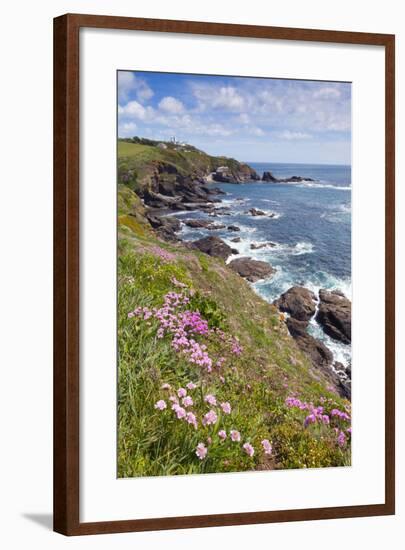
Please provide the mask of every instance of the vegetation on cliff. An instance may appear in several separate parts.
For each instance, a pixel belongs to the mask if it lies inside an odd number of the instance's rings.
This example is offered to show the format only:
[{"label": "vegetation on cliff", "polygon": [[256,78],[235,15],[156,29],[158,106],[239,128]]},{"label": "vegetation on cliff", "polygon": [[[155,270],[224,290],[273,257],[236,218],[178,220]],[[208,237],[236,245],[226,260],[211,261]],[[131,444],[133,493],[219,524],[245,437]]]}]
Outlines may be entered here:
[{"label": "vegetation on cliff", "polygon": [[288,332],[283,314],[256,294],[247,282],[226,266],[222,259],[211,257],[181,242],[169,243],[161,240],[150,226],[141,200],[133,190],[148,184],[152,166],[176,166],[175,174],[206,173],[215,168],[214,158],[197,151],[188,153],[140,143],[119,142],[118,229],[118,476],[123,477],[238,471],[253,469],[298,468],[350,465],[350,403],[338,396],[325,377],[298,348]]}]

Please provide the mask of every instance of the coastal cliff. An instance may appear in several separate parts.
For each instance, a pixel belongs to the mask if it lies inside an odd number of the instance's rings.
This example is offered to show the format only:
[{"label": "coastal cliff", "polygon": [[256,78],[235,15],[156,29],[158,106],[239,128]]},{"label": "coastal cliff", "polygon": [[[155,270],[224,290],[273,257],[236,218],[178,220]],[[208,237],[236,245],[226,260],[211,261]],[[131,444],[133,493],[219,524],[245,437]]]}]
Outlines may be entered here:
[{"label": "coastal cliff", "polygon": [[191,145],[180,145],[167,142],[161,142],[136,138],[130,140],[118,140],[118,183],[122,183],[128,186],[144,199],[145,203],[153,207],[170,207],[175,209],[179,203],[187,204],[204,203],[212,200],[217,190],[207,188],[206,184],[213,181],[240,183],[260,179],[256,171],[246,164],[231,158],[211,156]]},{"label": "coastal cliff", "polygon": [[[119,477],[264,469],[339,466],[350,464],[350,402],[342,396],[339,379],[323,365],[316,365],[302,342],[309,346],[304,327],[292,327],[282,310],[289,312],[302,324],[315,313],[312,296],[304,296],[307,302],[302,315],[296,314],[287,296],[281,304],[270,304],[259,296],[248,282],[273,275],[274,271],[269,264],[243,258],[226,263],[236,252],[217,237],[208,237],[196,243],[184,242],[176,237],[180,228],[179,220],[167,215],[170,211],[200,209],[215,215],[218,192],[206,183],[219,168],[228,167],[220,172],[226,178],[231,173],[242,181],[258,178],[256,172],[247,165],[231,159],[210,156],[189,146],[187,150],[171,150],[167,145],[118,142],[118,252],[119,436],[118,467]],[[217,449],[203,462],[190,459],[198,442],[198,432],[179,422],[168,420],[164,412],[155,409],[165,405],[171,388],[184,388],[191,381],[206,392],[232,404],[232,421],[241,433],[247,434],[254,448],[260,448],[262,440],[272,442],[272,453],[244,457]],[[190,315],[198,316],[198,360],[193,362],[161,323],[165,304],[175,300],[179,318]],[[159,439],[161,447],[157,461],[155,442]],[[162,432],[168,435],[163,442],[160,438]]]}]

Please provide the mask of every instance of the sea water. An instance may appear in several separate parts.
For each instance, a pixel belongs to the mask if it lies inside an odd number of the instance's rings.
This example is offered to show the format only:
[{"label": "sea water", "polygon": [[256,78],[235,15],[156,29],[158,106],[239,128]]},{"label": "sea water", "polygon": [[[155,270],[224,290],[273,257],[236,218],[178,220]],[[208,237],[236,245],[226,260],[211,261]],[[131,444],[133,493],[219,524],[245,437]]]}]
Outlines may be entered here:
[{"label": "sea water", "polygon": [[[290,164],[259,163],[250,162],[251,166],[261,175],[266,171],[271,171],[276,178],[288,178],[294,176],[314,179],[296,183],[270,183],[250,182],[243,184],[214,184],[226,193],[218,206],[229,207],[228,215],[209,218],[213,222],[239,226],[241,231],[194,229],[183,226],[182,239],[193,240],[208,235],[217,235],[239,251],[238,256],[233,255],[228,261],[237,257],[245,256],[268,262],[276,269],[276,274],[270,279],[257,282],[253,286],[262,297],[271,302],[292,286],[301,285],[318,293],[319,289],[339,289],[351,300],[351,167],[341,165]],[[326,336],[316,322],[312,319],[309,330],[313,335],[323,340],[334,354],[335,359],[347,364],[350,359],[351,347],[337,342]],[[179,213],[178,218],[208,218],[202,212]],[[252,250],[249,245],[270,242],[276,246]],[[248,211],[252,208],[263,210],[268,216],[252,216]],[[236,236],[241,238],[241,243],[235,243],[230,240]]]}]

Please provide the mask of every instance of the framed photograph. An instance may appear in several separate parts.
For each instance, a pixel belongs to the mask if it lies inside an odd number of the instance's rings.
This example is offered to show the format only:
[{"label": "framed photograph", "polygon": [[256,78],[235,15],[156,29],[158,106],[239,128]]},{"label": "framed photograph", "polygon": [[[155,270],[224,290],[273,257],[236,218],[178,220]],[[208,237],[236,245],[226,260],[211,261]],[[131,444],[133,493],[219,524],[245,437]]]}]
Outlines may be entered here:
[{"label": "framed photograph", "polygon": [[394,514],[394,150],[394,35],[83,15],[63,15],[54,22],[54,530],[72,535],[247,524]]}]

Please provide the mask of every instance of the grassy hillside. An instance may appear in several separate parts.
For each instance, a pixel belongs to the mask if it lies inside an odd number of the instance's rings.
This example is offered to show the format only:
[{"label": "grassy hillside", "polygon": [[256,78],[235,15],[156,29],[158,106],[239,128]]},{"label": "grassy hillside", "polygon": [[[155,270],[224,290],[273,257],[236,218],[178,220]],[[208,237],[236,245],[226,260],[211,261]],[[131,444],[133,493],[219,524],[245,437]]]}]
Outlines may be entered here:
[{"label": "grassy hillside", "polygon": [[158,147],[158,142],[154,145],[150,145],[119,140],[118,145],[118,181],[128,185],[134,190],[138,192],[144,187],[149,187],[153,185],[153,179],[158,173],[168,178],[178,175],[196,177],[206,176],[217,168],[225,164],[236,173],[248,173],[252,170],[245,164],[229,158],[211,156],[191,146],[180,148],[168,144],[166,149]]},{"label": "grassy hillside", "polygon": [[[158,239],[144,217],[143,205],[127,185],[119,185],[118,334],[119,362],[118,415],[118,475],[122,477],[236,471],[253,469],[296,468],[346,465],[350,463],[349,403],[336,395],[322,376],[301,353],[288,333],[283,318],[274,307],[260,298],[243,279],[226,267],[223,261],[186,247],[181,243],[169,244]],[[150,153],[147,145],[119,143],[120,153],[134,167]],[[162,158],[166,163],[172,152],[162,149]],[[265,452],[264,439],[272,446],[271,452]],[[196,455],[197,446],[202,443],[199,454],[208,453],[200,458]],[[190,400],[184,402],[184,390]]]}]

